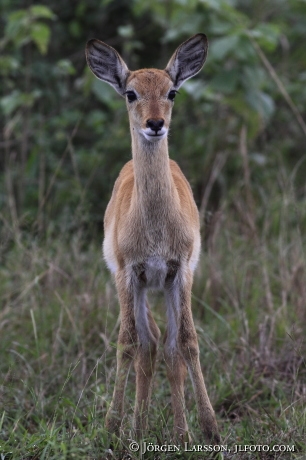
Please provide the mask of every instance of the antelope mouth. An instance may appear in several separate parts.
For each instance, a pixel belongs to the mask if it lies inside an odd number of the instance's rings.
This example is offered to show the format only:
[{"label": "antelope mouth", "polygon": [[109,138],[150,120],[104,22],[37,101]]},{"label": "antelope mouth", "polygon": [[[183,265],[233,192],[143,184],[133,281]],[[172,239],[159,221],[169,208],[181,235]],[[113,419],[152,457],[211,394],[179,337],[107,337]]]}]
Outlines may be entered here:
[{"label": "antelope mouth", "polygon": [[141,132],[145,139],[151,142],[155,142],[160,140],[166,137],[167,135],[168,130],[165,128],[163,128],[157,131],[154,131],[150,129],[142,129]]}]

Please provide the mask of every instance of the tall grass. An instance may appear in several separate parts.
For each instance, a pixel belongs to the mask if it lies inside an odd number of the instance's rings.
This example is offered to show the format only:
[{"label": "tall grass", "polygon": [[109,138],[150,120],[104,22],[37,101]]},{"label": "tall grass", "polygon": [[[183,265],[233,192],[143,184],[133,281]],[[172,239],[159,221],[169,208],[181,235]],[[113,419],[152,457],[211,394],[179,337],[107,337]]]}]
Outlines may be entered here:
[{"label": "tall grass", "polygon": [[[306,308],[306,202],[294,190],[294,177],[287,176],[280,167],[276,183],[254,190],[248,178],[248,165],[245,157],[243,182],[232,195],[224,198],[222,206],[207,224],[207,237],[199,267],[196,273],[193,292],[193,311],[200,344],[202,365],[209,393],[220,425],[223,443],[233,449],[233,445],[294,445],[295,452],[249,452],[229,453],[227,458],[243,459],[306,458],[306,368],[305,364]],[[0,451],[2,458],[31,459],[106,459],[109,442],[104,426],[104,418],[113,390],[119,307],[114,287],[102,261],[100,242],[84,231],[53,237],[51,232],[42,239],[21,231],[17,224],[3,214],[0,278],[0,293],[2,301],[0,316],[1,357],[0,364],[1,411],[0,416]],[[161,349],[158,363],[150,415],[150,431],[147,439],[155,443],[172,442],[172,424],[169,389]],[[114,458],[141,458],[128,451],[129,440],[133,438],[132,425],[135,376],[133,370],[129,379],[126,398],[126,414],[123,420],[121,439],[115,446]],[[196,444],[204,442],[198,427],[191,385],[187,380],[186,401],[191,435]],[[153,314],[163,332],[165,316],[162,296],[151,299]],[[178,458],[173,453],[155,455],[148,453],[145,458]],[[204,458],[202,454],[186,453],[179,458]]]}]

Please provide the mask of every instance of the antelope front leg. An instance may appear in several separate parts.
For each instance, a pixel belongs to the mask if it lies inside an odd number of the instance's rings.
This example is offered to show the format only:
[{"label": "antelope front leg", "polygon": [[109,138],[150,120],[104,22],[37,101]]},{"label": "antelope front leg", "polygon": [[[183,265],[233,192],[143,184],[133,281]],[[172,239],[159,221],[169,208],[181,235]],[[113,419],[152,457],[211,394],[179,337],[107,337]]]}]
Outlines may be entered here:
[{"label": "antelope front leg", "polygon": [[138,349],[137,356],[135,363],[136,375],[136,394],[135,417],[135,428],[136,436],[139,440],[147,428],[148,422],[148,412],[152,391],[153,379],[155,368],[157,349],[160,332],[148,309],[148,313],[150,329],[153,337],[148,345],[140,344]]},{"label": "antelope front leg", "polygon": [[178,337],[178,341],[181,353],[187,365],[194,389],[200,427],[209,441],[219,445],[220,437],[214,412],[208,396],[201,368],[199,357],[199,350],[197,336],[192,316],[191,307],[191,295],[192,275],[190,274],[188,279],[182,286],[180,290],[180,302],[181,310]]},{"label": "antelope front leg", "polygon": [[180,440],[184,439],[188,431],[185,412],[186,411],[185,407],[184,386],[187,373],[187,368],[184,359],[181,354],[178,343],[179,307],[180,307],[177,292],[172,283],[166,287],[165,293],[165,297],[167,309],[167,315],[168,321],[166,334],[164,340],[164,354],[168,379],[170,384],[171,392],[171,399],[174,418],[174,431]]},{"label": "antelope front leg", "polygon": [[139,345],[137,353],[137,357],[135,362],[136,378],[136,399],[134,419],[134,424],[136,437],[140,439],[147,428],[148,422],[148,410],[151,397],[158,343],[160,332],[152,316],[146,301],[146,297],[145,290],[137,287],[134,292],[134,302],[136,329],[138,334],[138,339]]},{"label": "antelope front leg", "polygon": [[184,440],[186,435],[188,436],[188,428],[185,413],[185,407],[184,386],[187,370],[184,360],[180,354],[168,347],[166,339],[164,352],[168,379],[171,387],[171,399],[174,418],[174,431],[180,440]]},{"label": "antelope front leg", "polygon": [[127,380],[132,361],[134,359],[137,349],[137,335],[135,325],[133,299],[133,295],[125,286],[124,276],[117,275],[116,281],[121,310],[121,320],[118,340],[117,357],[117,367],[114,390],[112,400],[106,416],[106,427],[109,432],[117,435],[118,437],[122,419],[124,414],[124,397]]}]

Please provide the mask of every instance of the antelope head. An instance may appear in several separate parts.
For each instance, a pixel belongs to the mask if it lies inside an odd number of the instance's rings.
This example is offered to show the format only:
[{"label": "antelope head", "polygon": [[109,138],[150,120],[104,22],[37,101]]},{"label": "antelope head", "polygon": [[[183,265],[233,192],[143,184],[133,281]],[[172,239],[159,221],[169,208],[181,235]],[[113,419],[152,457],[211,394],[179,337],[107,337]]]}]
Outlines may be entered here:
[{"label": "antelope head", "polygon": [[86,56],[89,67],[97,78],[110,84],[121,96],[125,96],[128,110],[132,136],[135,134],[139,135],[140,139],[149,142],[157,142],[167,137],[171,119],[172,108],[176,94],[181,85],[200,71],[204,64],[207,54],[208,45],[206,36],[202,34],[196,34],[178,47],[164,70],[152,69],[145,69],[134,71],[130,71],[118,52],[110,46],[101,41],[94,39],[88,41],[86,49]]}]

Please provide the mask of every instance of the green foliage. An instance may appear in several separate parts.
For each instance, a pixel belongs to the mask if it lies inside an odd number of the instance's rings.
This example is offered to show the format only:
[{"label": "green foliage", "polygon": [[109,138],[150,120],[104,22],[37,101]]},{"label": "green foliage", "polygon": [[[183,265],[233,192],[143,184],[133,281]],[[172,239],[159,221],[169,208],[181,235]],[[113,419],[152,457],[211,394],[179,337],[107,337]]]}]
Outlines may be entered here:
[{"label": "green foliage", "polygon": [[[297,201],[291,189],[290,178],[284,177],[288,182],[281,198],[276,186],[272,187],[264,208],[257,206],[254,217],[263,219],[262,228],[253,235],[247,225],[249,208],[240,217],[239,210],[243,203],[243,196],[236,196],[236,214],[230,202],[225,203],[219,219],[226,225],[217,225],[195,278],[192,303],[206,385],[218,418],[223,443],[233,450],[229,459],[244,460],[251,457],[243,451],[233,455],[234,445],[293,445],[296,450],[279,455],[258,456],[261,460],[279,459],[303,459],[306,453],[305,434],[306,409],[303,394],[306,378],[305,345],[305,262],[306,240],[299,232],[305,225],[305,216],[299,215],[304,204]],[[3,301],[3,308],[0,313],[0,381],[2,410],[0,414],[0,454],[8,458],[22,458],[59,459],[106,458],[110,437],[103,425],[113,389],[115,374],[116,340],[119,332],[119,308],[114,285],[102,264],[98,239],[88,243],[87,233],[77,230],[71,235],[54,238],[51,232],[44,241],[26,237],[4,254],[0,268],[0,296]],[[161,338],[150,413],[147,442],[177,444],[172,435],[173,419],[170,404],[171,399],[162,352]],[[134,435],[131,431],[135,392],[135,375],[133,368],[128,382],[121,436],[114,440],[115,459],[122,460]],[[187,418],[194,444],[204,443],[198,424],[191,381],[186,378],[186,404]],[[166,329],[164,300],[162,296],[149,299],[154,317],[163,335]],[[191,458],[203,459],[203,455],[181,456],[165,453],[160,459]],[[153,460],[157,456],[149,453],[144,458]]]},{"label": "green foliage", "polygon": [[12,42],[15,48],[19,48],[33,41],[39,50],[41,54],[46,54],[51,32],[50,27],[40,20],[45,19],[50,19],[54,20],[56,17],[49,8],[42,5],[34,5],[26,9],[21,9],[13,12],[8,15],[8,18],[4,33],[5,33],[4,38],[1,43],[2,47]]},{"label": "green foliage", "polygon": [[[205,31],[210,43],[208,59],[203,72],[183,87],[175,105],[170,145],[172,156],[180,162],[193,185],[197,202],[200,203],[217,152],[227,152],[227,161],[214,186],[208,205],[215,208],[221,188],[229,195],[239,182],[241,162],[237,153],[240,149],[240,131],[244,125],[247,130],[247,146],[250,156],[266,160],[252,163],[254,187],[261,186],[255,179],[262,177],[268,161],[271,181],[273,178],[273,166],[280,154],[287,168],[292,168],[304,153],[305,134],[300,128],[297,116],[288,105],[289,98],[297,110],[304,111],[306,99],[305,82],[306,55],[302,39],[306,24],[306,4],[299,1],[270,0],[262,5],[254,0],[246,2],[224,0],[158,1],[149,3],[142,0],[126,0],[79,2],[74,6],[66,5],[64,9],[58,0],[25,8],[21,0],[4,4],[0,65],[2,83],[0,91],[1,133],[0,147],[4,154],[0,163],[0,201],[4,214],[12,216],[12,208],[8,208],[7,193],[13,193],[11,203],[16,209],[15,218],[28,228],[43,229],[46,222],[53,221],[58,228],[74,216],[72,206],[82,205],[88,209],[87,218],[101,227],[103,214],[113,182],[120,167],[130,156],[130,143],[124,103],[110,87],[94,78],[85,65],[84,49],[87,38],[94,36],[107,41],[118,49],[131,67],[151,66],[164,67],[175,47],[182,41],[197,31]],[[287,98],[282,93],[269,68],[258,54],[258,48],[284,85]],[[306,167],[303,163],[296,178],[298,189],[303,190],[302,178]],[[7,179],[9,169],[14,171]]]},{"label": "green foliage", "polygon": [[[109,441],[103,423],[113,386],[118,307],[115,291],[101,264],[102,219],[115,179],[131,153],[129,128],[124,101],[108,85],[95,79],[87,67],[84,54],[86,41],[95,36],[119,50],[131,69],[150,67],[164,68],[175,47],[196,32],[205,32],[209,41],[209,53],[203,72],[185,84],[176,98],[170,139],[170,156],[179,162],[191,183],[206,227],[203,245],[205,254],[194,283],[194,313],[208,389],[215,407],[225,444],[295,444],[297,451],[290,458],[305,458],[305,265],[306,191],[305,184],[306,50],[304,44],[306,28],[306,2],[301,0],[154,0],[79,0],[75,2],[52,1],[33,4],[19,0],[1,1],[0,72],[0,293],[3,308],[0,313],[1,352],[0,369],[1,400],[4,410],[0,414],[0,456],[18,458],[102,458]],[[171,439],[172,423],[165,367],[161,364],[156,377],[148,441]],[[122,438],[115,443],[119,459],[126,455],[134,396],[133,385],[129,385]],[[203,440],[198,431],[190,381],[186,393],[188,419],[194,439]],[[163,333],[165,325],[164,306],[158,298],[153,313]],[[242,460],[249,457],[248,453],[234,456]]]}]

